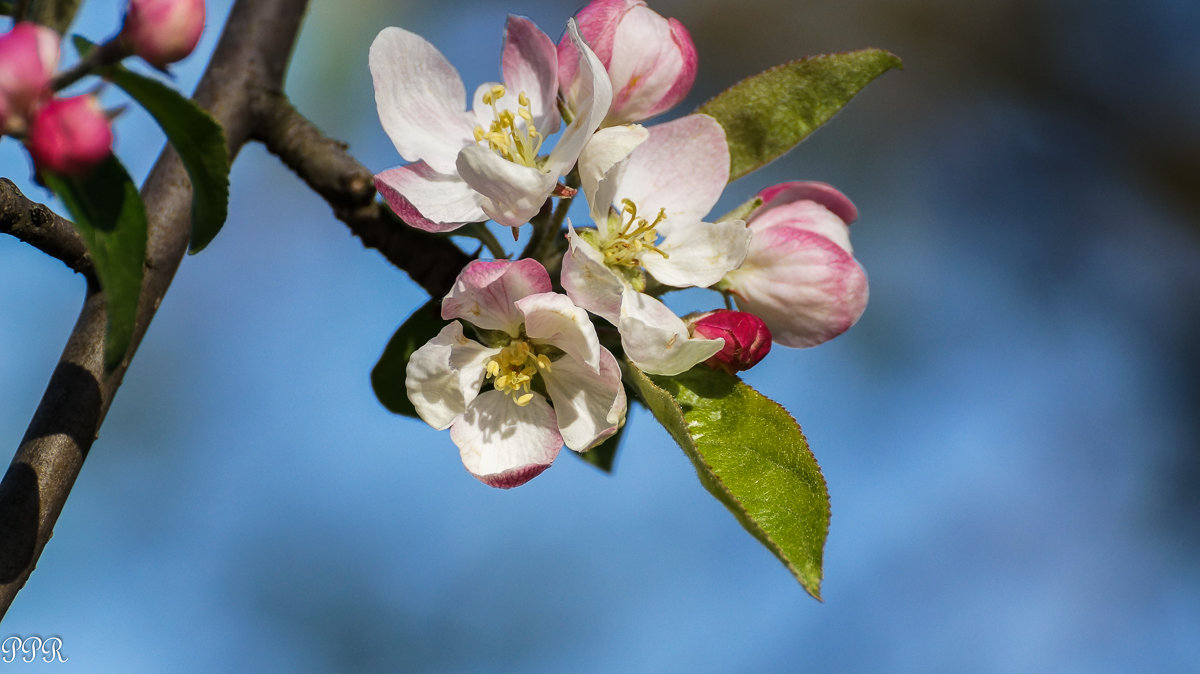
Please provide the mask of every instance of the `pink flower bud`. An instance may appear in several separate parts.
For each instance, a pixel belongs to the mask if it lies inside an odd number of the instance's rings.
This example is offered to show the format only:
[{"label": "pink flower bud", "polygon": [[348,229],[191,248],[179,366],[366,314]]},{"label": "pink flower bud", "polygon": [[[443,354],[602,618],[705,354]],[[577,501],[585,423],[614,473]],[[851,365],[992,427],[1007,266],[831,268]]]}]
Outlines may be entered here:
[{"label": "pink flower bud", "polygon": [[743,312],[723,309],[706,313],[690,319],[689,323],[693,336],[710,339],[723,338],[725,343],[722,349],[703,363],[708,366],[731,374],[751,368],[760,361],[769,353],[772,343],[771,333],[765,323],[756,315]]},{"label": "pink flower bud", "polygon": [[69,98],[53,99],[39,108],[30,124],[27,146],[38,168],[66,175],[74,175],[84,173],[109,155],[113,138],[108,118],[96,99],[88,94]]},{"label": "pink flower bud", "polygon": [[154,66],[160,69],[185,57],[193,51],[203,31],[205,20],[205,8],[203,0],[130,0],[121,35],[122,40],[132,52]]},{"label": "pink flower bud", "polygon": [[59,59],[59,37],[53,30],[33,23],[22,22],[0,37],[0,133],[23,133],[35,106],[50,95],[50,83]]},{"label": "pink flower bud", "polygon": [[[643,0],[593,0],[576,17],[582,35],[608,72],[613,88],[613,100],[604,127],[644,120],[659,114],[679,103],[688,93],[695,79],[697,68],[697,54],[689,33],[677,20],[665,18],[647,7]],[[571,110],[579,110],[578,56],[565,36],[558,46],[560,87]]]}]

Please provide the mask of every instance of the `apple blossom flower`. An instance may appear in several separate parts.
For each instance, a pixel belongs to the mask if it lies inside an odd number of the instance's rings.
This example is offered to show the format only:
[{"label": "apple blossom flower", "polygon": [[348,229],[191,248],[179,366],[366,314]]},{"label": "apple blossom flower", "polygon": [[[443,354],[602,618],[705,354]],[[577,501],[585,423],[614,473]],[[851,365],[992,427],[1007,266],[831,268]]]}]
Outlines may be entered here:
[{"label": "apple blossom flower", "polygon": [[36,106],[51,95],[50,84],[59,59],[59,37],[53,30],[30,22],[19,22],[8,32],[0,36],[0,133],[20,134],[24,132]]},{"label": "apple blossom flower", "polygon": [[74,175],[86,172],[110,154],[113,138],[108,117],[93,95],[82,95],[73,97],[52,99],[38,108],[30,124],[26,144],[37,167],[66,175]]},{"label": "apple blossom flower", "polygon": [[384,129],[402,157],[412,163],[377,174],[375,184],[394,211],[410,224],[426,231],[448,232],[466,223],[492,219],[505,226],[518,227],[536,214],[562,177],[570,171],[609,108],[612,91],[605,70],[582,39],[573,20],[568,20],[567,39],[581,66],[581,106],[548,155],[542,154],[544,140],[559,129],[560,118],[556,104],[557,58],[554,42],[526,18],[510,16],[506,24],[502,60],[504,83],[485,83],[476,90],[472,112],[464,112],[465,88],[457,72],[439,51],[418,35],[395,27],[383,29],[370,47],[369,61],[374,83],[378,113]]},{"label": "apple blossom flower", "polygon": [[728,273],[717,287],[733,294],[740,309],[756,314],[767,323],[776,342],[791,347],[813,346],[837,336],[853,325],[865,310],[868,297],[868,284],[865,272],[853,256],[848,227],[857,217],[857,210],[847,198],[831,186],[817,182],[788,182],[765,189],[758,196],[764,203],[749,216],[747,223],[752,233],[748,254],[741,267]]},{"label": "apple blossom flower", "polygon": [[762,360],[770,351],[772,340],[770,331],[762,319],[751,313],[722,309],[688,317],[687,323],[693,334],[712,339],[723,338],[725,345],[722,349],[704,362],[708,366],[730,374],[749,369]]},{"label": "apple blossom flower", "polygon": [[[581,34],[608,72],[613,88],[613,102],[604,122],[605,126],[645,120],[666,111],[681,101],[693,85],[697,70],[697,53],[688,31],[674,18],[665,18],[652,10],[642,0],[594,0],[576,14]],[[560,85],[569,108],[575,110],[586,97],[586,77],[570,44],[565,38],[558,46]]]},{"label": "apple blossom flower", "polygon": [[205,9],[204,0],[130,0],[119,38],[130,51],[157,68],[161,69],[188,56],[194,49],[202,34],[205,22]]},{"label": "apple blossom flower", "polygon": [[[438,430],[449,428],[466,469],[482,482],[505,489],[523,484],[549,467],[563,445],[581,453],[601,443],[623,424],[627,406],[619,366],[611,353],[599,344],[595,330],[586,312],[573,304],[567,296],[553,292],[546,268],[533,259],[473,261],[464,268],[442,305],[442,318],[454,319],[432,340],[412,354],[406,372],[406,389],[421,418]],[[464,336],[463,321],[475,326],[484,344]]]},{"label": "apple blossom flower", "polygon": [[579,164],[581,184],[597,227],[577,230],[568,223],[568,249],[563,259],[562,286],[575,303],[616,325],[627,357],[646,372],[677,375],[722,349],[722,341],[692,337],[680,318],[658,300],[645,293],[648,275],[660,284],[676,287],[708,287],[743,263],[750,235],[742,220],[708,223],[702,219],[717,201],[729,176],[729,153],[722,127],[712,118],[698,113],[646,129],[639,126],[620,126],[601,129],[586,148]]}]

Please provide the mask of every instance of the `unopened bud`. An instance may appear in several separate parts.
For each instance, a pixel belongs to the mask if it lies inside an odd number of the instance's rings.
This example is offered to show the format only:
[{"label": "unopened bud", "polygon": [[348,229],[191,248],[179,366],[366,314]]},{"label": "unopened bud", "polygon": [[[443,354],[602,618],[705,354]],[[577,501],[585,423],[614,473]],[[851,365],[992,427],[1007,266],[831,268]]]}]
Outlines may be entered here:
[{"label": "unopened bud", "polygon": [[53,99],[39,108],[31,122],[27,142],[27,146],[38,168],[66,175],[76,175],[85,172],[110,155],[113,138],[108,118],[96,99],[89,94],[69,98]]},{"label": "unopened bud", "polygon": [[33,23],[22,22],[15,25],[11,31],[0,36],[0,133],[23,133],[35,106],[50,95],[50,83],[59,59],[59,37],[53,30]]},{"label": "unopened bud", "polygon": [[193,51],[203,31],[205,20],[205,8],[203,0],[130,0],[120,38],[132,52],[154,66],[160,69],[185,57]]},{"label": "unopened bud", "polygon": [[770,351],[772,342],[770,331],[762,320],[754,314],[730,310],[717,310],[689,318],[688,322],[693,336],[711,339],[722,338],[726,344],[721,350],[704,362],[708,366],[731,374],[751,368],[765,357]]}]

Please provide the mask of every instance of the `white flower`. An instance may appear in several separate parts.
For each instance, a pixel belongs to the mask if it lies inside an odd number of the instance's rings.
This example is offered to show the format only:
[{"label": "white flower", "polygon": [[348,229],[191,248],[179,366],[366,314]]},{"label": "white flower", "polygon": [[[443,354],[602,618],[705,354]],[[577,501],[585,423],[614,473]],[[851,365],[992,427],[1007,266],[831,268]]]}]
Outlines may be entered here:
[{"label": "white flower", "polygon": [[739,266],[745,257],[750,234],[742,220],[712,223],[702,220],[718,199],[729,177],[729,153],[722,127],[712,117],[696,114],[645,129],[639,126],[618,126],[599,130],[585,149],[579,163],[581,183],[597,228],[577,230],[568,224],[569,247],[563,261],[562,284],[573,301],[618,326],[626,355],[642,370],[659,374],[678,374],[722,349],[722,340],[690,339],[687,327],[665,304],[645,293],[647,273],[660,284],[677,287],[708,287]]},{"label": "white flower", "polygon": [[617,361],[599,342],[588,314],[563,295],[552,292],[548,273],[535,259],[517,260],[473,261],[464,268],[442,306],[442,318],[466,320],[485,336],[486,345],[464,336],[462,322],[452,321],[435,338],[412,354],[405,374],[408,394],[421,418],[438,430],[449,428],[465,467],[482,482],[506,489],[525,483],[549,467],[563,445],[582,453],[600,443],[623,425],[627,404]]},{"label": "white flower", "polygon": [[505,226],[518,227],[538,212],[560,178],[570,171],[588,139],[600,125],[611,103],[612,90],[605,70],[581,38],[573,20],[568,22],[567,37],[578,53],[584,103],[548,155],[541,154],[543,141],[560,127],[557,106],[557,57],[555,44],[528,19],[510,15],[506,26],[502,60],[504,83],[485,83],[476,90],[472,112],[464,111],[466,91],[457,72],[437,49],[418,35],[393,26],[382,30],[371,45],[369,59],[381,124],[402,157],[413,163],[379,173],[374,182],[393,210],[411,225],[428,231],[447,232],[467,223],[492,219]]}]

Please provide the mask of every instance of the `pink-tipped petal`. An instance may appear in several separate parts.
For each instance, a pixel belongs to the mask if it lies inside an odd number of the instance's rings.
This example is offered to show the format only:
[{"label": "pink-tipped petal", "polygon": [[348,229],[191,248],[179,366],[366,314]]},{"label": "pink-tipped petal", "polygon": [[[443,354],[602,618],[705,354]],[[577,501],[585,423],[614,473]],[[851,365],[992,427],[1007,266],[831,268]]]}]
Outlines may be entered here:
[{"label": "pink-tipped petal", "polygon": [[708,214],[719,198],[728,180],[730,160],[724,130],[716,120],[704,114],[694,114],[665,123],[649,127],[649,138],[632,152],[617,194],[617,200],[628,198],[638,205],[640,215],[652,220],[659,209],[665,207],[668,219],[677,218],[686,221],[698,221]]},{"label": "pink-tipped petal", "polygon": [[20,22],[0,37],[0,133],[24,133],[37,106],[50,96],[50,83],[59,58],[59,37],[53,30],[30,22]]},{"label": "pink-tipped petal", "polygon": [[580,453],[597,445],[617,431],[624,421],[627,405],[620,369],[613,355],[605,349],[600,349],[599,370],[595,369],[568,355],[554,362],[549,370],[542,375],[555,409],[560,432],[567,447]]},{"label": "pink-tipped petal", "polygon": [[422,37],[400,28],[388,27],[379,33],[369,49],[369,65],[372,75],[378,112],[383,128],[402,157],[409,161],[424,161],[438,173],[454,174],[458,151],[473,142],[474,117],[465,111],[466,93],[463,83],[457,72],[437,49]]},{"label": "pink-tipped petal", "polygon": [[27,146],[36,165],[40,168],[66,175],[77,175],[86,173],[110,155],[113,138],[108,117],[93,95],[83,95],[64,99],[54,99],[39,107],[30,124]]},{"label": "pink-tipped petal", "polygon": [[531,339],[557,348],[595,370],[599,369],[600,347],[595,329],[585,310],[575,305],[568,296],[556,293],[538,293],[516,301],[517,309],[523,314],[526,334]]},{"label": "pink-tipped petal", "polygon": [[800,201],[811,201],[821,205],[842,220],[847,226],[857,220],[858,214],[856,207],[847,197],[835,188],[825,183],[812,181],[793,181],[772,186],[762,190],[758,196],[764,200],[763,208],[773,208]]},{"label": "pink-tipped petal", "polygon": [[541,395],[536,394],[528,404],[519,407],[510,396],[495,390],[481,393],[472,403],[466,412],[451,425],[451,439],[459,448],[463,464],[471,474],[484,483],[497,488],[512,488],[527,482],[550,466],[561,449],[563,441],[557,427],[555,412]]},{"label": "pink-tipped petal", "polygon": [[480,208],[485,198],[470,187],[457,175],[439,174],[422,161],[385,171],[375,176],[376,188],[395,213],[406,223],[416,228],[432,232],[446,232],[455,230],[467,223],[488,220],[488,215]]},{"label": "pink-tipped petal", "polygon": [[613,57],[606,65],[615,90],[613,102],[605,124],[617,124],[648,119],[672,107],[686,95],[694,82],[696,70],[696,53],[689,34],[676,21],[674,25],[643,4],[630,9],[621,19],[613,45]]},{"label": "pink-tipped petal", "polygon": [[558,176],[564,175],[573,167],[586,144],[599,127],[608,111],[612,98],[612,86],[603,66],[581,37],[574,19],[569,19],[567,29],[567,37],[578,54],[578,107],[574,110],[575,118],[567,125],[546,161],[544,169]]},{"label": "pink-tipped petal", "polygon": [[204,0],[130,0],[120,37],[132,52],[150,64],[161,69],[188,56],[194,49],[203,31],[205,20],[205,9]]},{"label": "pink-tipped petal", "polygon": [[530,20],[521,16],[510,15],[506,24],[502,60],[502,68],[504,80],[510,92],[506,97],[516,101],[519,93],[524,92],[529,100],[535,128],[545,136],[558,131],[560,120],[556,100],[558,86],[556,49],[553,41]]},{"label": "pink-tipped petal", "polygon": [[868,284],[865,272],[853,257],[839,245],[818,233],[797,227],[782,225],[754,232],[749,253],[743,266],[726,277],[725,286],[736,295],[739,308],[759,316],[765,321],[777,343],[792,347],[813,346],[837,336],[853,325],[865,310],[868,298]]},{"label": "pink-tipped petal", "polygon": [[551,283],[548,273],[540,263],[532,259],[515,260],[473,260],[462,270],[449,294],[443,300],[441,314],[444,319],[459,318],[485,330],[503,330],[514,337],[518,336],[524,317],[515,304],[517,300],[532,294],[551,292]]}]

